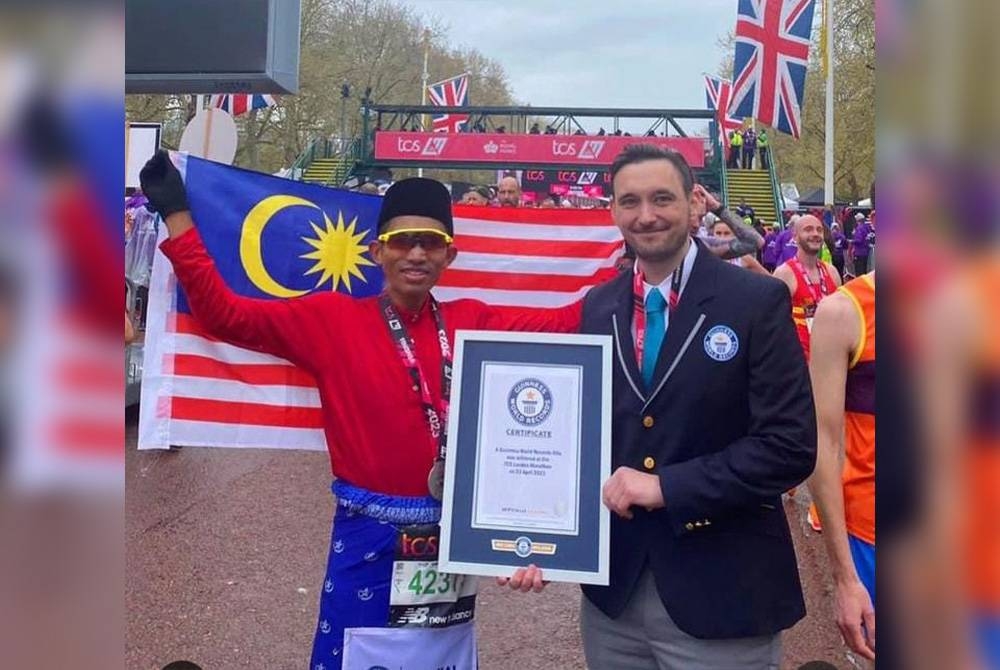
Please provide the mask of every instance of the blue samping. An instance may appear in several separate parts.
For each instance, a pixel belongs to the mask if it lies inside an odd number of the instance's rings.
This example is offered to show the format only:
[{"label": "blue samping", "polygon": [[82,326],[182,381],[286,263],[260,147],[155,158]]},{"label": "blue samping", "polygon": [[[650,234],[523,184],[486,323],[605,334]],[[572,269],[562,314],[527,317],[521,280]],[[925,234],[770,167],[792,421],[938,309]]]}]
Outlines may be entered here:
[{"label": "blue samping", "polygon": [[429,496],[413,497],[394,496],[377,493],[340,481],[334,481],[331,488],[337,500],[326,573],[321,590],[318,622],[309,670],[341,670],[344,628],[385,626],[388,622],[392,571],[399,526],[424,523],[439,523],[442,504]]},{"label": "blue samping", "polygon": [[429,496],[414,497],[394,496],[373,492],[338,480],[333,482],[331,489],[337,500],[338,509],[342,508],[350,512],[367,516],[377,521],[405,525],[421,523],[438,523],[441,515],[441,502]]}]

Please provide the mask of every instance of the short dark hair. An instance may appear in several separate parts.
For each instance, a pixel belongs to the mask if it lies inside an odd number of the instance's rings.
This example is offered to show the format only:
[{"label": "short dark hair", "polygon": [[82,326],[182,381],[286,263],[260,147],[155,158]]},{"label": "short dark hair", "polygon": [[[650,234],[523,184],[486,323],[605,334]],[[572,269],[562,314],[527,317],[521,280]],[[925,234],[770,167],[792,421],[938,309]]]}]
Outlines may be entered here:
[{"label": "short dark hair", "polygon": [[665,160],[672,164],[680,174],[685,195],[690,195],[693,189],[694,181],[694,176],[691,169],[683,155],[678,152],[649,144],[629,144],[615,158],[610,168],[610,175],[613,193],[614,187],[614,180],[618,172],[626,166],[653,160]]}]

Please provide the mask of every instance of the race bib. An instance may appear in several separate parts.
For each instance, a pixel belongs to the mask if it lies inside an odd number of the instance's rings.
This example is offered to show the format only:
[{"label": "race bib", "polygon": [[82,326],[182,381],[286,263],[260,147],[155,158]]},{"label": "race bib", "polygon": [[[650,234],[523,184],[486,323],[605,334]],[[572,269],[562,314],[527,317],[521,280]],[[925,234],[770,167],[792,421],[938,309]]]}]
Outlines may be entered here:
[{"label": "race bib", "polygon": [[404,526],[398,533],[396,552],[392,570],[388,627],[446,627],[471,621],[474,617],[475,598],[479,579],[475,576],[457,575],[438,571],[439,526],[434,524]]}]

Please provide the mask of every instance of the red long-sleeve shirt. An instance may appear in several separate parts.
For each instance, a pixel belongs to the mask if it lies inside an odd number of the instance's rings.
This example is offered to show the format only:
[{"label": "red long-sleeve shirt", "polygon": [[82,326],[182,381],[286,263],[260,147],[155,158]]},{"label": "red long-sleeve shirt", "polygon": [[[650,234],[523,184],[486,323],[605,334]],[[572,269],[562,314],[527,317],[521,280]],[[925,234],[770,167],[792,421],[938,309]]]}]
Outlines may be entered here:
[{"label": "red long-sleeve shirt", "polygon": [[[418,496],[427,495],[427,476],[438,450],[422,411],[421,402],[381,315],[377,297],[357,299],[335,292],[316,293],[292,300],[260,300],[237,295],[224,283],[195,228],[176,238],[165,241],[160,247],[170,260],[196,319],[212,334],[233,344],[283,357],[315,376],[321,399],[324,428],[334,476],[366,489],[395,495]],[[556,309],[496,307],[472,299],[439,303],[450,343],[456,329],[503,330],[545,332],[578,332],[583,301]],[[402,313],[433,397],[441,397],[441,356],[436,327],[428,304],[419,313]]]}]

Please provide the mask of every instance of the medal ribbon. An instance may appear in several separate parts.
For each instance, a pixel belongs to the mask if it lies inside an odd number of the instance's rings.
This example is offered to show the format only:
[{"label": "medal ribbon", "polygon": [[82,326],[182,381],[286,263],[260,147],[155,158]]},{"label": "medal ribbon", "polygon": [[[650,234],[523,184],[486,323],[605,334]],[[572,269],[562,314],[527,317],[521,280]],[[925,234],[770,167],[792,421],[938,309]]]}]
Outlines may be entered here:
[{"label": "medal ribbon", "polygon": [[[633,322],[635,326],[635,349],[636,359],[641,369],[643,358],[646,320],[645,309],[644,274],[639,270],[634,273],[633,284]],[[671,285],[668,300],[669,311],[672,313],[676,311],[679,301],[683,277],[684,259],[671,275]]]},{"label": "medal ribbon", "polygon": [[446,425],[452,376],[452,355],[439,305],[433,297],[429,297],[431,311],[436,325],[438,340],[442,356],[442,397],[436,407],[419,361],[416,356],[415,343],[407,332],[399,315],[387,295],[383,294],[379,299],[383,317],[388,327],[404,365],[421,397],[422,409],[428,424],[432,438],[438,443],[438,460],[443,460],[446,452]]},{"label": "medal ribbon", "polygon": [[796,257],[789,260],[790,264],[795,271],[802,279],[805,283],[808,291],[813,299],[814,304],[818,304],[821,299],[828,293],[827,288],[832,282],[823,262],[818,262],[818,269],[820,276],[819,287],[815,286],[806,270],[799,259]]}]

